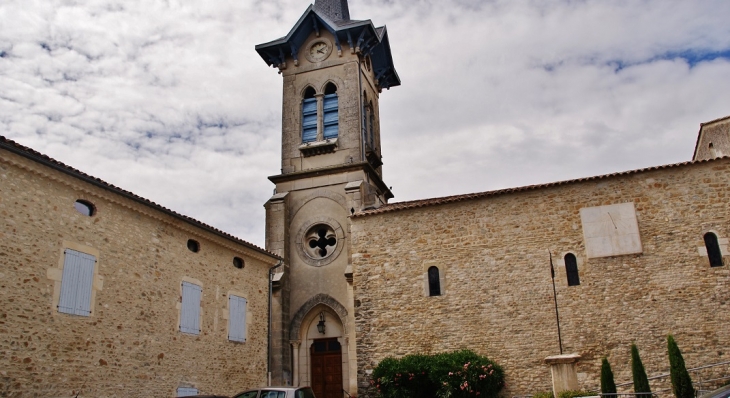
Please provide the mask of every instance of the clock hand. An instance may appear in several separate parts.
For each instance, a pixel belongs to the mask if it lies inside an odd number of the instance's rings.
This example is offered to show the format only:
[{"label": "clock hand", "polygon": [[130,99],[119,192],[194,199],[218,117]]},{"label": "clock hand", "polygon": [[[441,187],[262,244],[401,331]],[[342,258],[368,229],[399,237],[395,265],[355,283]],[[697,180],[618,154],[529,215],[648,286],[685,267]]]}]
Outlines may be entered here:
[{"label": "clock hand", "polygon": [[320,53],[324,54],[324,49],[318,49],[317,52]]}]

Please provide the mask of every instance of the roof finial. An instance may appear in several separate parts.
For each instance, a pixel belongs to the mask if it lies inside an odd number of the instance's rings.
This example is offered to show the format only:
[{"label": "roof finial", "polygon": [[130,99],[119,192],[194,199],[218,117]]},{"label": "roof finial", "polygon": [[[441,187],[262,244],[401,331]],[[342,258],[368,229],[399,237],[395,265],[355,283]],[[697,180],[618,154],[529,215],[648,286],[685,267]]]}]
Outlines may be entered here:
[{"label": "roof finial", "polygon": [[314,10],[326,16],[334,22],[339,21],[346,21],[350,20],[348,4],[347,0],[315,0]]}]

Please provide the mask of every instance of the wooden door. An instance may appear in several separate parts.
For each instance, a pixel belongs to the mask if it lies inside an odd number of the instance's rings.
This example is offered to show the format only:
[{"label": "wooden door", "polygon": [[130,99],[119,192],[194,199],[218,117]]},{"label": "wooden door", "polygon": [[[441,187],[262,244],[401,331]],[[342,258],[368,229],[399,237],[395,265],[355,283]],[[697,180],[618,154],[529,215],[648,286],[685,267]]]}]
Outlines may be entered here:
[{"label": "wooden door", "polygon": [[342,359],[341,346],[336,339],[319,339],[314,341],[310,349],[310,360],[312,379],[312,388],[314,393],[317,398],[340,398],[343,396],[342,387],[343,383],[342,376]]}]

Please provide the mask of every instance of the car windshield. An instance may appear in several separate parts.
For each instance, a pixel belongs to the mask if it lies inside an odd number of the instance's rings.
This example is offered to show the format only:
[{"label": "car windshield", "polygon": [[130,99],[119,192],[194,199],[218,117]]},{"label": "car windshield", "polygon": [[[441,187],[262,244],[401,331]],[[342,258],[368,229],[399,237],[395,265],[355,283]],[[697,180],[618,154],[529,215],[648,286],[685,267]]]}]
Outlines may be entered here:
[{"label": "car windshield", "polygon": [[284,391],[261,391],[261,393],[260,398],[285,398],[286,396],[286,392]]}]

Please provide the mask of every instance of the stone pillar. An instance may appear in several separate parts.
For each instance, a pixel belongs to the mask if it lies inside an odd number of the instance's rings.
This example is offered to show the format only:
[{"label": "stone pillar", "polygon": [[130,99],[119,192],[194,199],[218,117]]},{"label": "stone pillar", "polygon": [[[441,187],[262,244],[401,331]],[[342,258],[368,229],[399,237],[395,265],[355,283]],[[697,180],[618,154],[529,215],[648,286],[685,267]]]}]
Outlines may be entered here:
[{"label": "stone pillar", "polygon": [[554,397],[558,397],[560,392],[570,390],[579,390],[576,365],[581,356],[577,354],[563,354],[545,358],[545,362],[550,365],[552,380],[552,385]]},{"label": "stone pillar", "polygon": [[323,104],[324,94],[315,94],[314,97],[316,98],[317,106],[317,141],[324,141],[324,126],[323,122],[324,118],[324,113]]},{"label": "stone pillar", "polygon": [[301,341],[298,340],[294,341],[290,341],[293,349],[293,381],[292,386],[299,386],[299,350]]}]

